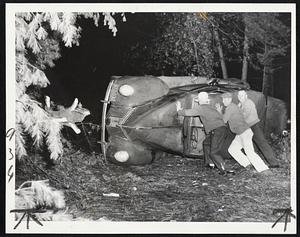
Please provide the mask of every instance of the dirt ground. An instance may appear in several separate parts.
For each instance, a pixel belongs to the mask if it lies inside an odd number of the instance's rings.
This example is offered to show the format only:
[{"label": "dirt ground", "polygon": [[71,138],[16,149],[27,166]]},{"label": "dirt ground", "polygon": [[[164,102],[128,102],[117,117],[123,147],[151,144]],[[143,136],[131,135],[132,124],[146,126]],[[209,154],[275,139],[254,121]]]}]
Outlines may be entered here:
[{"label": "dirt ground", "polygon": [[[61,164],[53,165],[48,165],[40,155],[35,154],[17,166],[16,187],[28,180],[36,180],[49,179],[51,186],[64,191],[68,212],[75,218],[86,218],[92,220],[131,221],[185,221],[208,222],[275,222],[278,218],[272,211],[277,208],[290,208],[290,160],[289,137],[281,138],[276,137],[271,141],[281,167],[277,169],[272,169],[271,173],[265,174],[258,173],[253,169],[241,172],[234,175],[222,176],[216,171],[204,167],[201,159],[184,158],[171,155],[155,160],[153,164],[145,166],[123,167],[104,162],[101,153],[87,152],[71,146],[65,149]],[[236,164],[231,160],[227,160],[232,165]]]}]

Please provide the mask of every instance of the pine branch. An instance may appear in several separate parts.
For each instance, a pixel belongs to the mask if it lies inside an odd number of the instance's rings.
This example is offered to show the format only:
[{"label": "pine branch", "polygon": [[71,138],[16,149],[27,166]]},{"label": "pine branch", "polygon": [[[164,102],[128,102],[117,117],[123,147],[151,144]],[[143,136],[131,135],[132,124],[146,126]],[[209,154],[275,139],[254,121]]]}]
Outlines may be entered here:
[{"label": "pine branch", "polygon": [[62,125],[58,122],[53,119],[49,119],[48,121],[48,125],[46,128],[46,132],[47,136],[46,141],[48,148],[51,153],[50,156],[50,158],[56,160],[60,157],[63,152],[62,142],[61,141],[60,132]]},{"label": "pine branch", "polygon": [[[29,86],[36,86],[45,87],[50,84],[49,80],[41,69],[54,65],[53,61],[60,57],[59,50],[59,42],[63,41],[66,47],[71,47],[79,44],[79,40],[81,28],[76,23],[79,13],[61,12],[56,13],[50,12],[36,12],[32,13],[16,13],[15,20],[16,64],[16,93],[17,97],[16,102],[16,154],[19,159],[26,155],[26,142],[25,135],[32,137],[36,146],[40,148],[44,136],[46,136],[46,143],[50,152],[50,158],[55,160],[59,158],[63,152],[63,148],[60,135],[62,124],[57,120],[50,118],[45,110],[41,108],[41,104],[30,98],[26,91]],[[116,24],[112,13],[102,13],[103,17],[103,25],[107,25],[115,37],[117,31]],[[85,13],[89,18],[93,18],[95,25],[97,25],[100,19],[100,13]],[[57,32],[61,34],[59,40],[51,38],[52,32]],[[76,127],[72,120],[63,125],[71,124]],[[124,22],[126,19],[124,13],[122,15]]]},{"label": "pine branch", "polygon": [[16,156],[19,160],[20,159],[28,154],[27,153],[25,147],[25,140],[23,136],[23,130],[20,124],[16,124],[15,133],[15,140],[16,148],[15,146],[16,152]]},{"label": "pine branch", "polygon": [[[42,208],[46,209],[46,212],[35,212],[33,217],[39,220],[52,220],[56,213],[52,210],[60,210],[65,208],[65,203],[64,196],[63,192],[49,186],[49,180],[40,180],[38,181],[27,181],[22,184],[15,192],[15,202],[16,210],[38,209]],[[24,213],[21,212],[15,212],[17,218]],[[23,187],[29,184],[31,185],[28,187]]]}]

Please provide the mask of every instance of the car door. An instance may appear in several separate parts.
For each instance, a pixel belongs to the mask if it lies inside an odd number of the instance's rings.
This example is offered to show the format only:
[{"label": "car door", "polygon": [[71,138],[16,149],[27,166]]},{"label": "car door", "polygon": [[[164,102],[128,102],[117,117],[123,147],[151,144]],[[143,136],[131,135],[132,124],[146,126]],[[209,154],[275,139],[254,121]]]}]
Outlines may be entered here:
[{"label": "car door", "polygon": [[[203,152],[202,143],[205,138],[204,128],[201,122],[199,117],[189,117],[185,116],[183,122],[183,151],[185,156],[190,157],[198,157],[203,155]],[[192,103],[192,108],[194,108],[195,104],[194,99]]]}]

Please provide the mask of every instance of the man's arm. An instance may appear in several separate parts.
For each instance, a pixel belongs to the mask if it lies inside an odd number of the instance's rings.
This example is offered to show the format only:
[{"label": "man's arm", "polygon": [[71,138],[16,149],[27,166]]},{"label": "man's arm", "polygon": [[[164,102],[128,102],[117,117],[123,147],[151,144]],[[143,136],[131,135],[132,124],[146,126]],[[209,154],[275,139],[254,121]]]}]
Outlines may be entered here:
[{"label": "man's arm", "polygon": [[197,108],[189,109],[183,109],[181,104],[180,101],[177,101],[176,104],[176,108],[178,115],[183,116],[199,116],[201,111],[200,112],[200,108],[196,109]]},{"label": "man's arm", "polygon": [[184,110],[179,110],[178,113],[178,115],[185,116],[198,116],[200,115],[200,111],[197,109],[182,109]]},{"label": "man's arm", "polygon": [[242,110],[244,118],[248,118],[251,114],[253,110],[254,111],[256,109],[254,103],[252,103],[249,101],[248,101],[242,106]]}]

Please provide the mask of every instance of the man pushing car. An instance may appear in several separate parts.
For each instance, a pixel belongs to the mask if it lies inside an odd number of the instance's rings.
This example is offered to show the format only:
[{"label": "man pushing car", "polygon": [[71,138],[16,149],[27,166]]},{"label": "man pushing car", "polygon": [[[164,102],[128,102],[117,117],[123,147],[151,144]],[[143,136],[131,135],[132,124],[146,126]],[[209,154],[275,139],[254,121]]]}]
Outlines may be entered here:
[{"label": "man pushing car", "polygon": [[[236,134],[236,135],[229,147],[228,151],[233,158],[242,166],[246,168],[247,167],[252,164],[257,172],[262,172],[269,169],[267,165],[263,161],[259,155],[254,151],[253,143],[252,141],[253,133],[250,127],[247,123],[240,108],[236,104],[232,102],[232,93],[225,93],[220,96],[223,98],[223,103],[226,108],[223,117],[224,122],[229,124],[229,127],[232,132]],[[217,109],[222,115],[222,109],[220,104],[216,104]],[[242,151],[244,148],[245,154]]]},{"label": "man pushing car", "polygon": [[[209,163],[209,158],[219,170],[221,175],[228,173],[235,173],[231,170],[228,170],[225,166],[225,162],[222,156],[221,152],[222,146],[227,134],[227,128],[223,120],[222,116],[210,103],[209,97],[207,92],[200,92],[198,95],[198,100],[199,106],[192,109],[182,109],[180,101],[177,101],[176,106],[177,111],[179,116],[199,116],[201,120],[204,127],[206,133],[206,137],[203,143],[204,147],[205,163]],[[210,144],[210,146],[206,146],[205,144]]]},{"label": "man pushing car", "polygon": [[275,155],[271,147],[266,140],[262,130],[259,123],[260,120],[258,116],[256,107],[254,103],[251,99],[249,99],[247,94],[245,90],[240,90],[238,93],[238,98],[240,103],[238,105],[241,109],[243,113],[245,120],[250,127],[253,133],[253,141],[258,148],[262,154],[264,158],[269,164],[269,168],[277,168],[280,166],[279,165],[275,158]]}]

